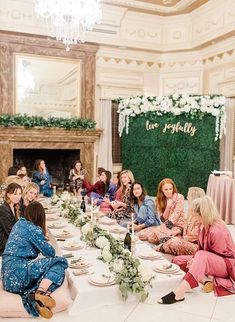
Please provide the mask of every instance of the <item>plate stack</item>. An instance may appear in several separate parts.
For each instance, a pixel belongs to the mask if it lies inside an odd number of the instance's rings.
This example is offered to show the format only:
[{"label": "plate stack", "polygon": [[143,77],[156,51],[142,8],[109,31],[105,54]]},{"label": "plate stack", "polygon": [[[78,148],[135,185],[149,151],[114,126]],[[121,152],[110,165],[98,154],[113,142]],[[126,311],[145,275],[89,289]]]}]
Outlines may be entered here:
[{"label": "plate stack", "polygon": [[113,275],[109,276],[103,275],[91,275],[88,280],[89,283],[96,286],[101,287],[105,287],[110,286],[115,284],[115,277]]},{"label": "plate stack", "polygon": [[62,221],[58,221],[54,223],[50,223],[46,226],[49,228],[54,229],[59,229],[65,227],[65,225]]},{"label": "plate stack", "polygon": [[63,231],[57,232],[54,236],[57,238],[63,238],[63,239],[72,237],[73,236],[70,232],[66,230],[61,230]]},{"label": "plate stack", "polygon": [[99,223],[105,225],[113,225],[117,223],[118,222],[114,219],[108,218],[109,217],[104,217],[99,219]]},{"label": "plate stack", "polygon": [[170,262],[166,263],[166,262],[163,264],[158,264],[153,266],[153,270],[156,272],[164,274],[178,274],[180,272],[180,268],[179,266],[175,264],[171,264]]},{"label": "plate stack", "polygon": [[138,257],[145,260],[154,260],[163,259],[163,257],[161,253],[151,250],[147,251],[146,251],[138,254]]},{"label": "plate stack", "polygon": [[84,269],[90,267],[91,265],[88,261],[80,257],[81,258],[70,260],[68,265],[70,268],[77,269]]},{"label": "plate stack", "polygon": [[67,241],[63,243],[62,248],[66,250],[78,250],[84,248],[84,243],[82,242],[76,241],[70,240],[72,241]]}]

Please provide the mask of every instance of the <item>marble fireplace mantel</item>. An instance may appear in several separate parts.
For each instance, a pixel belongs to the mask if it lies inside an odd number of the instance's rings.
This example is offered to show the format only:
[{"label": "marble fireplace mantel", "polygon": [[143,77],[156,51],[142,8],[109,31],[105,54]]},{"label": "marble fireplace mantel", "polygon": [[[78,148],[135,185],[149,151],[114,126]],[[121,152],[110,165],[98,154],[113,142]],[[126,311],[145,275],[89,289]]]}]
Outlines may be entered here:
[{"label": "marble fireplace mantel", "polygon": [[56,128],[32,128],[28,129],[21,127],[14,127],[8,128],[0,127],[0,182],[3,183],[7,175],[8,168],[13,164],[13,153],[14,149],[80,149],[80,158],[85,168],[88,172],[87,179],[92,181],[94,174],[94,145],[103,131],[99,129],[93,130],[68,130]]}]

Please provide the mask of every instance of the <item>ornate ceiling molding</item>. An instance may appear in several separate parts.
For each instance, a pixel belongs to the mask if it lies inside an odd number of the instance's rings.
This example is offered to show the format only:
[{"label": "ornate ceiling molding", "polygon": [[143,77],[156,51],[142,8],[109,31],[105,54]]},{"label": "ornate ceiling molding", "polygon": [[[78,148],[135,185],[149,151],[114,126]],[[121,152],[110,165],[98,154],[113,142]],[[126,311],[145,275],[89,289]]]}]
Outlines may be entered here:
[{"label": "ornate ceiling molding", "polygon": [[152,11],[153,14],[159,13],[160,14],[165,14],[165,15],[169,14],[173,14],[184,13],[181,11],[190,12],[207,2],[209,1],[207,0],[173,0],[151,1],[146,1],[124,0],[104,0],[106,1],[102,1],[105,3],[127,7],[129,9],[136,9],[146,11]]}]

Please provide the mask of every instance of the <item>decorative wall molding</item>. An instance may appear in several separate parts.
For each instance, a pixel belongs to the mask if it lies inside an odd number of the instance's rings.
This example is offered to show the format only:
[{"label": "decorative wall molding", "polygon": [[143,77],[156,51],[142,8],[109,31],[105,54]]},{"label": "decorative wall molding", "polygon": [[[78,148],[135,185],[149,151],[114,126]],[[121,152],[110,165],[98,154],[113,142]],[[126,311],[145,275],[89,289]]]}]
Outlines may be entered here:
[{"label": "decorative wall molding", "polygon": [[178,93],[182,93],[195,94],[202,93],[202,73],[198,75],[195,75],[195,73],[187,73],[179,74],[181,73],[176,73],[174,74],[165,74],[167,75],[162,74],[160,77],[160,94],[164,95],[168,95],[172,94],[176,92]]}]

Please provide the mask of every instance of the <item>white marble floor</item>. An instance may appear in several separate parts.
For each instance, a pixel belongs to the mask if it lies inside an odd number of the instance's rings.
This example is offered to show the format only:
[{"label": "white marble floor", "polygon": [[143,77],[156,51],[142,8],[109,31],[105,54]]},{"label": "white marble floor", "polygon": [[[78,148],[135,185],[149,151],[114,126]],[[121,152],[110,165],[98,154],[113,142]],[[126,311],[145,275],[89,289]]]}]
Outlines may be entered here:
[{"label": "white marble floor", "polygon": [[[234,310],[235,302],[235,295],[216,298],[213,293],[206,294],[201,292],[200,286],[191,293],[188,293],[184,302],[182,302],[167,306],[161,305],[157,303],[151,304],[146,304],[142,303],[138,304],[130,303],[125,303],[114,306],[104,306],[102,309],[92,310],[86,313],[81,314],[77,313],[77,316],[69,316],[67,311],[55,315],[50,321],[53,322],[71,322],[75,321],[86,322],[140,322],[144,321],[149,322],[158,322],[156,321],[168,322],[235,322],[235,316]],[[0,318],[0,322],[25,322],[32,321],[32,319],[6,318]],[[230,225],[229,228],[235,240],[235,226]],[[38,318],[38,320],[44,320],[46,319]]]}]

